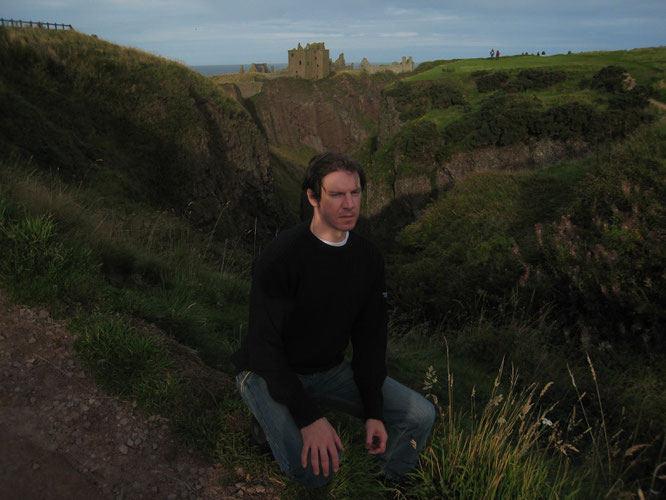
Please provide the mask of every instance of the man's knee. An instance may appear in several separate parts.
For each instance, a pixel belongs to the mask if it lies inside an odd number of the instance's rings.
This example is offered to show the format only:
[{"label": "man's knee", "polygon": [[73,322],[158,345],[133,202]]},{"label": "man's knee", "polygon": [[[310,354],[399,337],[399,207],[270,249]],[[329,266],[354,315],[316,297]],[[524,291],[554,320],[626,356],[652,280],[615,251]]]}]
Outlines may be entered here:
[{"label": "man's knee", "polygon": [[414,427],[423,433],[429,434],[429,433],[433,426],[436,415],[436,409],[434,405],[425,398],[421,397],[416,405],[412,409],[409,415],[409,419]]},{"label": "man's knee", "polygon": [[316,475],[313,472],[311,467],[306,468],[299,467],[285,472],[288,478],[308,488],[319,488],[324,486],[331,482],[335,474],[336,473],[330,473],[327,477],[322,474]]}]

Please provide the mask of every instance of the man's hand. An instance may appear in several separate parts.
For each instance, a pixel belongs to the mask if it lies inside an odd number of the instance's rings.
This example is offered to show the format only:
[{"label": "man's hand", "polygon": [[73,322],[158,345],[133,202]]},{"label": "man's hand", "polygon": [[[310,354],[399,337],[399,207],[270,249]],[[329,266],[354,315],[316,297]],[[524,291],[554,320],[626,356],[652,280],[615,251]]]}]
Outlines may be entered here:
[{"label": "man's hand", "polygon": [[384,453],[386,449],[387,435],[383,422],[381,420],[373,419],[367,419],[365,424],[366,428],[366,441],[365,446],[369,453],[374,455]]},{"label": "man's hand", "polygon": [[338,435],[326,418],[322,417],[311,424],[301,429],[303,444],[301,459],[302,467],[306,468],[309,453],[314,475],[318,475],[320,470],[320,465],[324,476],[328,477],[330,469],[331,463],[333,472],[337,472],[339,468],[339,461],[338,450],[343,452],[343,445]]}]

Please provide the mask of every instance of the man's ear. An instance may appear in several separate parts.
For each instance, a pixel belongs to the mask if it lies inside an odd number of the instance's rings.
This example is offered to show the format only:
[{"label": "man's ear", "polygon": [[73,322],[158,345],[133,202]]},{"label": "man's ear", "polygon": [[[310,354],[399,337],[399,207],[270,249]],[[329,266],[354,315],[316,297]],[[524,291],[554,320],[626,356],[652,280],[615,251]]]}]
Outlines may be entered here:
[{"label": "man's ear", "polygon": [[312,207],[318,207],[319,205],[319,201],[315,198],[314,193],[311,189],[307,189],[306,193],[307,195],[308,200]]}]

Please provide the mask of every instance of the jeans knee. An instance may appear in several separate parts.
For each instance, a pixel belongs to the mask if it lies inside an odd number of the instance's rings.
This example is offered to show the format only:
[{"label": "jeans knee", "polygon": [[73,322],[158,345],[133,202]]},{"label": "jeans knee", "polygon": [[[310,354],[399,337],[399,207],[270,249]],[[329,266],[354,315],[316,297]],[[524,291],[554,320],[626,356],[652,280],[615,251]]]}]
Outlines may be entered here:
[{"label": "jeans knee", "polygon": [[290,471],[286,474],[288,478],[308,488],[319,488],[328,484],[334,478],[334,473],[329,473],[328,477],[323,475],[324,474],[315,475],[310,467],[306,468],[308,469],[300,468],[295,471]]},{"label": "jeans knee", "polygon": [[428,424],[429,427],[433,427],[432,426],[436,417],[436,409],[434,405],[429,401],[427,401],[427,409],[426,413],[425,420]]},{"label": "jeans knee", "polygon": [[424,433],[429,433],[434,423],[436,416],[436,410],[434,405],[423,397],[421,404],[412,415],[412,422],[415,428]]}]

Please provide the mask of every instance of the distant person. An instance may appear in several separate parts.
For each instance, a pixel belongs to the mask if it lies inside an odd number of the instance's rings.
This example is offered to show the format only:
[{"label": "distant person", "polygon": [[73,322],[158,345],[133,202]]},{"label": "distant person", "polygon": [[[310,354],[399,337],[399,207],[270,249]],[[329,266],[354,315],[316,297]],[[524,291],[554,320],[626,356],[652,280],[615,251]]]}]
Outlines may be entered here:
[{"label": "distant person", "polygon": [[[338,470],[343,443],[325,416],[325,409],[337,409],[361,418],[365,423],[365,446],[369,454],[379,456],[382,473],[391,480],[400,481],[413,468],[428,437],[435,418],[434,406],[421,395],[386,376],[387,319],[383,256],[373,244],[353,231],[359,216],[365,174],[357,161],[338,153],[325,153],[312,158],[306,171],[302,189],[314,211],[312,219],[280,233],[266,248],[254,263],[250,303],[249,328],[240,348],[232,358],[238,369],[236,380],[239,391],[254,416],[253,435],[263,432],[276,460],[287,477],[308,487],[316,487],[328,483]],[[344,358],[349,342],[354,346],[351,361]]]},{"label": "distant person", "polygon": [[496,58],[497,60],[500,56],[500,50],[497,50],[496,53]]},{"label": "distant person", "polygon": [[494,49],[491,49],[490,52],[490,57],[493,58],[495,54],[495,53]]}]

